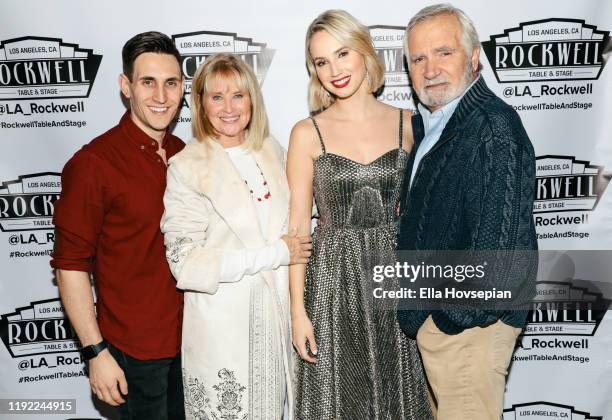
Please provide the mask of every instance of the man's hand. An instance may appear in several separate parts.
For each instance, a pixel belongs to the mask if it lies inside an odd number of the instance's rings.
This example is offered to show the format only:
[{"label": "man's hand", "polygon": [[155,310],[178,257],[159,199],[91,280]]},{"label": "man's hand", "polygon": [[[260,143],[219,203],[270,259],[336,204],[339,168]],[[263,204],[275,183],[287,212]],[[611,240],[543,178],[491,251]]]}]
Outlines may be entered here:
[{"label": "man's hand", "polygon": [[128,395],[128,388],[126,379],[123,371],[119,366],[116,361],[106,348],[95,357],[89,361],[89,380],[92,389],[99,399],[113,406],[115,406],[126,403],[121,394]]}]

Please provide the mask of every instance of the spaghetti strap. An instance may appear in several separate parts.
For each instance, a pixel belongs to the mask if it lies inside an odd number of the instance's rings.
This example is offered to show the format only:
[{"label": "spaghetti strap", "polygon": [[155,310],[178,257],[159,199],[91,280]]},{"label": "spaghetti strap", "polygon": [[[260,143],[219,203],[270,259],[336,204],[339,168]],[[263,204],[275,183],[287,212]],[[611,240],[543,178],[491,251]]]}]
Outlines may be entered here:
[{"label": "spaghetti strap", "polygon": [[403,145],[403,111],[400,107],[399,112],[400,112],[399,125],[399,149],[402,149]]},{"label": "spaghetti strap", "polygon": [[321,146],[322,152],[324,154],[326,154],[326,150],[321,133],[317,123],[314,117],[312,116],[309,118],[311,119],[313,123],[319,138]]}]

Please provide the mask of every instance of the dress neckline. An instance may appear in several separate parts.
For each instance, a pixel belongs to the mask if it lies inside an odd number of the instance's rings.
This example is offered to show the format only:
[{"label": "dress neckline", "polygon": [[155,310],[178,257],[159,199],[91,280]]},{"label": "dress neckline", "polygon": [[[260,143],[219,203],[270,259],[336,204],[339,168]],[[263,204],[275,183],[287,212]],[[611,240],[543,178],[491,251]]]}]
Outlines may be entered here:
[{"label": "dress neckline", "polygon": [[356,164],[365,167],[370,166],[382,159],[393,152],[399,152],[403,151],[406,155],[408,153],[404,148],[397,148],[391,149],[384,153],[379,156],[373,160],[367,163],[363,163],[345,156],[339,154],[327,152],[319,154],[314,160],[316,162],[325,156],[334,156],[339,158]]},{"label": "dress neckline", "polygon": [[322,135],[317,122],[314,116],[309,116],[313,124],[320,142],[321,146],[321,153],[314,160],[315,164],[321,156],[329,155],[338,157],[361,166],[365,167],[370,166],[389,154],[394,151],[402,150],[407,153],[403,148],[403,110],[398,108],[399,114],[399,143],[398,147],[390,150],[382,154],[373,160],[367,163],[363,163],[345,156],[333,153],[328,153],[325,146]]}]

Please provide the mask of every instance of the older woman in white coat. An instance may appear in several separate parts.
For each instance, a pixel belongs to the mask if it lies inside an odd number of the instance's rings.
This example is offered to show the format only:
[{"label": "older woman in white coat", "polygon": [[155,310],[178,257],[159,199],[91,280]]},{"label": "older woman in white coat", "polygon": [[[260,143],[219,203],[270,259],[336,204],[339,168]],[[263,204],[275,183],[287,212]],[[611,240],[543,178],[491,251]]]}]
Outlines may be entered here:
[{"label": "older woman in white coat", "polygon": [[293,418],[293,398],[291,384],[291,344],[289,326],[287,264],[306,263],[311,251],[311,237],[286,236],[289,205],[289,194],[284,168],[284,150],[269,134],[263,100],[256,77],[242,60],[230,54],[219,54],[206,60],[196,73],[192,85],[192,121],[195,138],[183,150],[169,161],[166,193],[164,197],[165,211],[161,224],[165,237],[168,261],[179,288],[185,290],[182,352],[186,416],[195,419],[267,419]]}]

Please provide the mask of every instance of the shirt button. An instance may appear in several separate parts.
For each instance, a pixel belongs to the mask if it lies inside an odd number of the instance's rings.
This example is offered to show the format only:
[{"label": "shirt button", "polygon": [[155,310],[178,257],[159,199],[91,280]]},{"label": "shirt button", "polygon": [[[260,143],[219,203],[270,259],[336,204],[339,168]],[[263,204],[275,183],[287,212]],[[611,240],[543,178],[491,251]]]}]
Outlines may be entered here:
[{"label": "shirt button", "polygon": [[157,159],[158,163],[161,163],[161,159]]},{"label": "shirt button", "polygon": [[156,144],[154,140],[151,144],[152,146],[156,146],[154,145]]},{"label": "shirt button", "polygon": [[145,149],[145,146],[144,145],[140,145],[140,149],[143,150]]}]

